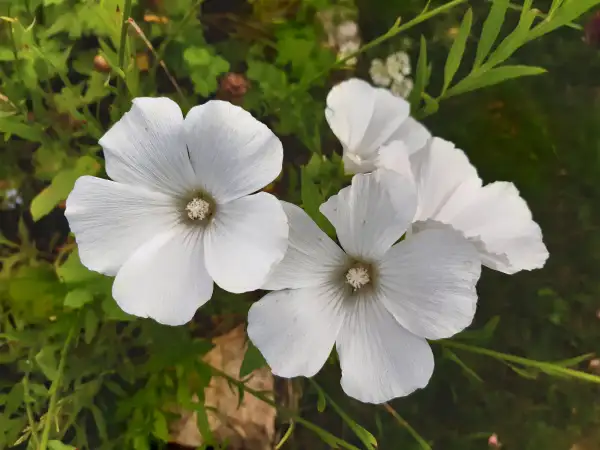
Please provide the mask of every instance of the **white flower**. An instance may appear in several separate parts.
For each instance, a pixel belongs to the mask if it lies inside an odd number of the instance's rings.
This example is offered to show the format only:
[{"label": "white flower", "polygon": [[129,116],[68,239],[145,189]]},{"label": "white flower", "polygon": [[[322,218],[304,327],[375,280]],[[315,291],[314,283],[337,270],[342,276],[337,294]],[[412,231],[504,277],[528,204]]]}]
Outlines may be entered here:
[{"label": "white flower", "polygon": [[286,254],[288,230],[287,218],[278,199],[267,193],[251,194],[274,180],[281,171],[283,152],[280,141],[268,128],[242,109],[223,101],[214,101],[192,108],[185,119],[176,103],[166,98],[137,98],[132,107],[100,140],[106,161],[106,172],[113,181],[90,177],[81,177],[67,200],[66,216],[77,240],[82,263],[90,269],[115,277],[112,294],[124,312],[143,317],[150,317],[164,324],[177,325],[190,321],[196,310],[211,298],[214,280],[222,289],[237,293],[260,288],[273,266]]},{"label": "white flower", "polygon": [[447,338],[467,327],[473,319],[477,299],[475,286],[480,274],[480,263],[475,247],[450,227],[425,231],[396,243],[408,227],[417,207],[413,180],[388,170],[379,170],[369,174],[355,174],[351,186],[343,189],[321,206],[321,211],[335,227],[342,250],[297,206],[283,202],[290,224],[290,243],[284,259],[263,288],[277,291],[269,294],[251,307],[248,319],[248,335],[264,356],[275,374],[282,377],[313,376],[323,367],[335,343],[342,370],[341,384],[347,394],[364,402],[379,403],[408,394],[426,385],[433,371],[434,359],[426,339]]},{"label": "white flower", "polygon": [[358,37],[358,27],[357,23],[351,20],[346,20],[337,26],[336,30],[337,36],[337,42],[341,43],[353,40],[360,40]]},{"label": "white flower", "polygon": [[461,232],[479,248],[482,263],[488,267],[509,274],[524,270],[531,270],[543,267],[549,255],[543,242],[541,229],[533,219],[526,202],[521,198],[517,189],[511,182],[496,182],[483,186],[482,181],[462,150],[455,148],[453,143],[434,137],[425,148],[410,157],[410,162],[387,149],[383,149],[384,154],[380,156],[381,165],[405,173],[412,170],[416,182],[419,201],[412,231],[416,233],[433,228],[440,224],[446,224]]},{"label": "white flower", "polygon": [[409,116],[410,104],[403,99],[395,96],[387,89],[375,88],[365,81],[354,78],[343,82],[332,88],[327,97],[326,118],[330,127],[342,144],[344,165],[347,173],[369,172],[375,169],[381,146],[392,145],[396,148],[403,149],[409,153],[415,152],[425,145],[430,135],[425,127]]},{"label": "white flower", "polygon": [[386,60],[386,67],[391,77],[394,78],[402,79],[407,76],[410,75],[412,70],[409,55],[405,52],[401,51],[389,55]]},{"label": "white flower", "polygon": [[372,80],[374,84],[380,86],[384,87],[388,87],[391,82],[391,78],[383,61],[378,58],[374,58],[371,62],[369,73]]},{"label": "white flower", "polygon": [[400,97],[407,98],[411,93],[414,86],[413,80],[409,77],[405,77],[401,79],[395,78],[391,85],[390,89],[393,94]]},{"label": "white flower", "polygon": [[[342,59],[347,57],[354,53],[360,49],[360,41],[352,40],[343,43],[340,45],[338,53],[338,59]],[[349,66],[353,66],[357,64],[357,59],[358,58],[354,57],[349,59],[344,63]]]}]

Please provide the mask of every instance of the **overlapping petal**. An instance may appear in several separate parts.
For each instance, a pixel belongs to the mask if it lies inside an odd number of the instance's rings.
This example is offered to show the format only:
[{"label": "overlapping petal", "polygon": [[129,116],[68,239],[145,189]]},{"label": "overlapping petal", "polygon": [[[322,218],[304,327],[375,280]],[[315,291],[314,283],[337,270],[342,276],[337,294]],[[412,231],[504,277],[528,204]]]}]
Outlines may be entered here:
[{"label": "overlapping petal", "polygon": [[90,269],[108,275],[115,275],[124,262],[143,244],[157,235],[174,227],[179,217],[171,198],[164,194],[150,191],[143,187],[134,186],[88,176],[79,177],[67,200],[65,213],[69,223],[71,231],[75,234],[82,263]]},{"label": "overlapping petal", "polygon": [[282,201],[281,203],[288,218],[289,226],[289,244],[284,258],[273,270],[262,289],[274,290],[292,288],[300,288],[317,286],[330,281],[335,275],[340,276],[342,268],[347,264],[347,256],[316,224],[302,209],[295,205]]},{"label": "overlapping petal", "polygon": [[476,248],[459,233],[448,226],[442,229],[430,229],[416,234],[395,245],[384,257],[378,267],[379,290],[381,301],[403,327],[418,336],[429,339],[440,339],[450,337],[466,328],[474,318],[477,300],[475,287],[481,272],[481,262]]},{"label": "overlapping petal", "polygon": [[352,257],[368,260],[375,260],[380,257],[404,234],[414,215],[416,208],[416,196],[414,184],[412,179],[389,170],[381,169],[369,174],[358,174],[353,177],[351,186],[344,188],[321,206],[320,210],[336,228],[338,239],[345,251]]},{"label": "overlapping petal", "polygon": [[197,183],[211,195],[219,203],[225,203],[256,192],[274,180],[282,170],[283,152],[282,144],[267,126],[255,119],[250,113],[239,107],[224,101],[213,100],[191,109],[184,120],[184,137],[196,176]]},{"label": "overlapping petal", "polygon": [[202,233],[200,229],[189,230],[180,226],[159,235],[140,247],[125,263],[119,271],[113,285],[113,296],[121,308],[127,313],[141,317],[148,317],[167,325],[181,325],[190,321],[197,309],[211,298],[213,290],[213,283],[206,270],[203,255]]},{"label": "overlapping petal", "polygon": [[283,258],[288,245],[288,234],[289,230],[287,217],[279,200],[267,193],[258,193],[219,205],[214,217],[205,232],[204,238],[206,265],[209,273],[213,279],[222,289],[235,293],[245,292],[259,289],[265,282],[270,272]]},{"label": "overlapping petal", "polygon": [[106,162],[106,171],[110,178],[117,182],[145,187],[151,190],[173,195],[179,195],[195,185],[195,176],[189,159],[185,140],[182,133],[184,120],[179,105],[167,98],[135,98],[130,110],[106,132],[99,142],[103,148]]},{"label": "overlapping petal", "polygon": [[251,307],[248,316],[248,333],[249,337],[266,359],[274,374],[282,377],[313,376],[321,369],[331,352],[344,318],[343,298],[344,290],[330,282],[321,285],[298,289],[276,291],[267,295]]}]

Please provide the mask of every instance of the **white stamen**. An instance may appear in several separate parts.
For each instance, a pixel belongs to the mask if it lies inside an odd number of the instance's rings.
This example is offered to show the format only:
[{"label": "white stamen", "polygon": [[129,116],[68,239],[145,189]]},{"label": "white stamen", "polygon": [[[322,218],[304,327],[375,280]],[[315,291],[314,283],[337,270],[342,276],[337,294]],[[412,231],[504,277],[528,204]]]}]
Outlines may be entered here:
[{"label": "white stamen", "polygon": [[200,198],[194,198],[187,204],[186,209],[188,217],[193,220],[202,220],[206,218],[210,213],[210,204],[206,201]]},{"label": "white stamen", "polygon": [[350,268],[346,274],[346,282],[352,286],[354,290],[358,290],[370,282],[370,276],[367,268],[360,266]]}]

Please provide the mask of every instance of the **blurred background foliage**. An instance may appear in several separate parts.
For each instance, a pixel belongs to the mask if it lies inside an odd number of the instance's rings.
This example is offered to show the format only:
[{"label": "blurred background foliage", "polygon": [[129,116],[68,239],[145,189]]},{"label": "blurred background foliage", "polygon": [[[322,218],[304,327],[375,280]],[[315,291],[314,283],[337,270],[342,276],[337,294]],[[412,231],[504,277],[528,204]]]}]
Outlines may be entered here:
[{"label": "blurred background foliage", "polygon": [[[474,61],[482,27],[493,1],[461,1],[350,59],[331,31],[341,22],[356,21],[363,44],[376,39],[424,12],[444,5],[418,0],[140,0],[131,4],[122,0],[0,0],[0,130],[5,136],[0,148],[0,448],[163,449],[169,439],[169,423],[176,417],[167,406],[175,404],[198,412],[198,426],[208,446],[216,447],[202,402],[210,378],[224,375],[199,358],[211,349],[210,339],[244,322],[248,307],[261,293],[234,296],[219,290],[188,327],[170,328],[123,314],[110,296],[112,280],[83,268],[64,216],[64,201],[77,177],[86,174],[105,176],[98,137],[128,109],[132,97],[167,95],[184,108],[218,97],[246,107],[280,136],[286,152],[283,175],[269,189],[284,199],[301,204],[324,227],[328,226],[318,214],[318,205],[347,182],[340,165],[339,146],[324,122],[325,95],[335,82],[354,75],[369,79],[370,62],[401,49],[408,53],[416,73],[413,109],[435,135],[449,139],[465,150],[485,181],[504,180],[515,182],[541,225],[551,256],[545,269],[510,277],[485,269],[479,287],[480,301],[475,324],[449,344],[434,344],[437,368],[429,387],[386,407],[359,404],[342,395],[335,357],[311,383],[302,380],[292,385],[302,398],[294,408],[280,407],[277,426],[279,440],[293,417],[298,425],[281,449],[364,448],[401,449],[479,450],[496,445],[488,439],[495,433],[506,450],[600,450],[599,385],[495,355],[476,354],[473,349],[487,348],[540,361],[561,361],[562,366],[593,374],[600,364],[595,355],[600,352],[600,77],[600,21],[590,0],[536,1],[536,23],[557,4],[570,4],[576,12],[566,25],[509,53],[508,64],[541,67],[549,72],[446,98],[442,95],[447,57],[469,7],[473,11],[462,61]],[[503,39],[519,24],[532,2],[509,6],[500,35]],[[243,376],[262,364],[261,357],[250,348],[244,361]],[[455,81],[469,76],[469,64],[459,65]],[[418,64],[426,41],[428,65]],[[231,387],[244,392],[244,383],[230,379]]]}]

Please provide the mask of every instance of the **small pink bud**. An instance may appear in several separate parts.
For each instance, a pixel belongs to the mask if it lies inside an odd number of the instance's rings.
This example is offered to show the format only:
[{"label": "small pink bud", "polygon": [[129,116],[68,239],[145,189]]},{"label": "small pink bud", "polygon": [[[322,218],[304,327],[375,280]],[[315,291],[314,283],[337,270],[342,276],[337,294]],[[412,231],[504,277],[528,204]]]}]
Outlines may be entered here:
[{"label": "small pink bud", "polygon": [[493,448],[500,448],[501,446],[497,434],[495,434],[495,433],[491,435],[488,440],[488,445]]},{"label": "small pink bud", "polygon": [[600,368],[600,359],[591,359],[589,363],[589,368],[592,369],[596,369]]}]

